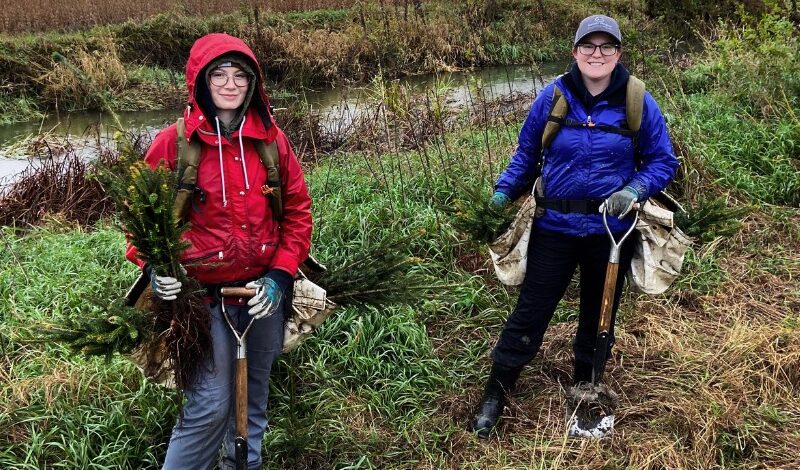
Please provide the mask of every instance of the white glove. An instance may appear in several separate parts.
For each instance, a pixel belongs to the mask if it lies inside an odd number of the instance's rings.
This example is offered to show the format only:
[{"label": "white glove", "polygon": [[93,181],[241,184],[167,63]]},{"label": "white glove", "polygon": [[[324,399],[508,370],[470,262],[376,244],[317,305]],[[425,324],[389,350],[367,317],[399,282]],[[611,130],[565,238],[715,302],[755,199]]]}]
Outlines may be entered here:
[{"label": "white glove", "polygon": [[271,278],[269,274],[259,279],[247,283],[245,287],[257,289],[256,294],[247,303],[251,307],[248,312],[251,315],[257,320],[270,315],[276,312],[284,295],[283,291],[278,282]]},{"label": "white glove", "polygon": [[[154,294],[163,300],[175,300],[180,292],[182,285],[176,278],[167,276],[158,276],[154,269],[148,265],[146,268],[150,277],[151,287]],[[185,269],[181,266],[182,272],[186,273]]]}]

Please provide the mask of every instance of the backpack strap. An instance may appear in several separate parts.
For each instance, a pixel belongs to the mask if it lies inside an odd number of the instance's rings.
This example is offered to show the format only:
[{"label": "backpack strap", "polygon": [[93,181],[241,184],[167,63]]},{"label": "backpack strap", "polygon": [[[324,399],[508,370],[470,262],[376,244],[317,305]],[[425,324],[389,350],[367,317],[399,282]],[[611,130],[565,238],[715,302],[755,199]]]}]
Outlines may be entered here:
[{"label": "backpack strap", "polygon": [[626,87],[625,111],[626,115],[626,129],[613,126],[599,124],[590,126],[589,124],[566,119],[569,108],[567,101],[558,85],[554,85],[553,100],[542,137],[542,150],[546,149],[550,144],[562,125],[574,127],[594,127],[601,130],[631,137],[635,140],[641,127],[645,87],[644,82],[630,74]]},{"label": "backpack strap", "polygon": [[568,103],[561,90],[556,84],[554,87],[552,101],[545,128],[542,137],[542,148],[543,150],[548,147],[559,130],[561,125],[564,121],[569,109]]},{"label": "backpack strap", "polygon": [[261,188],[263,194],[269,197],[273,218],[278,221],[281,221],[283,217],[283,211],[282,196],[279,157],[276,140],[268,144],[261,140],[255,140],[255,146],[262,163],[267,171],[267,184]]},{"label": "backpack strap", "polygon": [[[176,220],[185,220],[196,190],[197,173],[201,152],[201,145],[193,139],[188,141],[185,137],[185,123],[183,118],[179,118],[176,123],[177,167],[176,197],[173,213]],[[255,140],[255,146],[261,161],[267,171],[267,184],[261,187],[262,193],[269,198],[273,219],[280,221],[283,217],[283,211],[279,156],[276,140],[268,145],[263,140]]]},{"label": "backpack strap", "polygon": [[630,74],[626,88],[626,119],[628,129],[637,134],[640,129],[642,120],[645,85],[643,81]]},{"label": "backpack strap", "polygon": [[177,220],[186,220],[188,210],[191,205],[196,187],[197,175],[197,170],[201,152],[201,148],[199,143],[193,140],[187,140],[185,137],[185,123],[183,118],[178,118],[176,125],[177,163],[176,196],[173,211],[174,218]]}]

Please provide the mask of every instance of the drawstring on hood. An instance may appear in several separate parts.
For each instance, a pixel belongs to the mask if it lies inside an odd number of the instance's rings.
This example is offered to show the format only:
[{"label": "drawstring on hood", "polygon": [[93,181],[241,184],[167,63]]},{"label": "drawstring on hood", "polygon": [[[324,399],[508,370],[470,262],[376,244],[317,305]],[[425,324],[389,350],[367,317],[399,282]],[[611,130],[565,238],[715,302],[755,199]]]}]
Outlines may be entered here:
[{"label": "drawstring on hood", "polygon": [[225,179],[223,159],[222,142],[222,138],[219,130],[220,128],[219,118],[215,116],[215,120],[217,132],[217,142],[218,146],[219,162],[221,181],[222,196],[223,202],[223,207],[227,207],[227,201],[225,185]]},{"label": "drawstring on hood", "polygon": [[[222,137],[220,131],[220,125],[219,118],[215,116],[215,120],[217,131],[217,140],[219,160],[223,207],[227,207],[224,166],[222,144]],[[240,158],[245,185],[245,190],[250,191],[249,178],[247,172],[244,149],[242,131],[246,118],[243,118],[239,128],[239,140]]]},{"label": "drawstring on hood", "polygon": [[239,128],[239,140],[240,156],[242,168],[245,184],[245,189],[249,191],[250,189],[245,159],[245,154],[243,145],[242,130],[244,126],[246,118],[245,116],[242,116],[242,121]]}]

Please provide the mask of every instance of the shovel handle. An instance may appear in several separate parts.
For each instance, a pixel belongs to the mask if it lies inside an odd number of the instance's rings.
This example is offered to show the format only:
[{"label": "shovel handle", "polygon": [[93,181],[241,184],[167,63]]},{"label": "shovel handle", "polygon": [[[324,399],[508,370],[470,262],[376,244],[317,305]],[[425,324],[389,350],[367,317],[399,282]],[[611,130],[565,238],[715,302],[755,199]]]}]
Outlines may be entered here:
[{"label": "shovel handle", "polygon": [[239,297],[250,298],[254,296],[256,292],[256,289],[249,288],[243,287],[220,287],[220,295],[223,297]]},{"label": "shovel handle", "polygon": [[235,421],[236,435],[234,444],[236,469],[246,470],[247,466],[247,451],[248,423],[247,398],[248,394],[247,383],[247,362],[246,357],[236,359],[235,364]]},{"label": "shovel handle", "polygon": [[240,358],[235,361],[236,370],[235,371],[235,414],[236,412],[235,424],[237,436],[246,438],[248,434],[247,429],[247,405],[248,401],[247,372],[247,362],[246,358]]},{"label": "shovel handle", "polygon": [[601,308],[598,330],[599,333],[604,332],[608,332],[610,328],[611,313],[613,305],[618,275],[619,267],[619,263],[608,263],[606,271]]},{"label": "shovel handle", "polygon": [[608,225],[607,218],[607,211],[603,207],[603,222],[610,240],[611,244],[605,278],[595,346],[593,357],[593,375],[592,380],[595,385],[601,382],[604,373],[606,358],[609,346],[612,312],[619,270],[620,249],[623,243],[635,228],[638,217],[638,212],[634,213],[634,220],[631,226],[620,239],[616,240]]}]

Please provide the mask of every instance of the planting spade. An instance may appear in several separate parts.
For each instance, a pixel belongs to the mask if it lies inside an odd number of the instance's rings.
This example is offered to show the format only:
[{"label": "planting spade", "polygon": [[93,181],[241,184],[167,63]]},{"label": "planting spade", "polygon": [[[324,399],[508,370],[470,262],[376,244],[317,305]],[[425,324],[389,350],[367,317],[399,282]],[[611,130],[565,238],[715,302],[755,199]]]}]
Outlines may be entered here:
[{"label": "planting spade", "polygon": [[[247,350],[246,337],[256,319],[252,319],[242,333],[238,331],[226,312],[224,298],[228,297],[251,298],[257,293],[255,289],[240,287],[221,287],[220,291],[222,315],[228,324],[237,342],[237,352],[235,362],[234,394],[235,398],[235,422],[236,436],[234,442],[236,470],[245,470],[247,466],[247,442],[248,428],[247,424],[248,418],[247,414],[248,392],[247,382],[248,376],[246,354]],[[273,312],[265,314],[265,316],[271,315],[281,302],[275,302],[271,308]]]},{"label": "planting spade", "polygon": [[606,273],[596,342],[593,355],[592,381],[579,383],[569,389],[567,393],[567,416],[568,436],[573,437],[584,437],[598,439],[610,437],[614,424],[614,413],[617,403],[617,395],[607,386],[601,383],[609,347],[611,315],[618,275],[620,251],[623,243],[634,229],[638,220],[638,212],[634,211],[634,220],[631,226],[617,243],[608,226],[606,211],[603,207],[603,222],[611,242],[611,248]]}]

